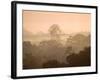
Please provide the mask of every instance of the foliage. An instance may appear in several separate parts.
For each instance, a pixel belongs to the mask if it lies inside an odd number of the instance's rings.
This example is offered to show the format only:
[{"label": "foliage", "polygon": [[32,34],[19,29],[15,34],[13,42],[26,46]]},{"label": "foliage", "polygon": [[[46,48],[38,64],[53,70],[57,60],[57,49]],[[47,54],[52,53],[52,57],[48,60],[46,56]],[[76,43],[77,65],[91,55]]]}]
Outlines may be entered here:
[{"label": "foliage", "polygon": [[51,39],[56,40],[60,39],[60,36],[61,32],[60,28],[57,24],[53,24],[49,29],[50,30],[48,30],[51,36]]},{"label": "foliage", "polygon": [[23,41],[23,69],[27,69],[42,68],[51,68],[62,67],[66,67],[83,66],[87,66],[91,65],[91,61],[90,58],[91,54],[90,49],[90,43],[89,45],[90,40],[90,36],[85,36],[81,34],[77,34],[68,38],[66,41],[66,44],[62,44],[61,42],[63,42],[58,38],[61,31],[58,25],[54,25],[50,27],[50,34],[52,39],[48,40],[43,40],[38,43],[38,45],[34,43],[33,44],[29,41]]},{"label": "foliage", "polygon": [[53,68],[62,67],[66,67],[67,65],[68,64],[58,62],[57,60],[50,60],[48,61],[43,64],[43,68]]},{"label": "foliage", "polygon": [[81,51],[77,54],[74,53],[72,54],[67,57],[66,58],[70,65],[71,66],[90,66],[91,61],[90,58],[91,60],[90,55],[90,47],[87,47],[89,48],[86,48],[82,51]]}]

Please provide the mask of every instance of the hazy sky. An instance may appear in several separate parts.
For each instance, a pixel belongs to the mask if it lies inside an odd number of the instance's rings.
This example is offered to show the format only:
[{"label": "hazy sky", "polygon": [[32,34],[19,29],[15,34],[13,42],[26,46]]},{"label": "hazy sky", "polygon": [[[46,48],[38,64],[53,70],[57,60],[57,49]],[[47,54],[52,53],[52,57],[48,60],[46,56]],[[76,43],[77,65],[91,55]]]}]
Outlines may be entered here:
[{"label": "hazy sky", "polygon": [[35,11],[23,11],[23,29],[28,31],[29,32],[33,33],[34,34],[39,32],[48,33],[48,31],[49,27],[53,25],[53,24],[57,24],[59,25],[61,30],[63,30],[61,31],[68,34],[72,33],[81,32],[90,32],[90,28],[91,24],[90,21],[91,23],[91,14],[74,13],[69,13],[65,12],[67,13],[55,12],[51,12]]}]

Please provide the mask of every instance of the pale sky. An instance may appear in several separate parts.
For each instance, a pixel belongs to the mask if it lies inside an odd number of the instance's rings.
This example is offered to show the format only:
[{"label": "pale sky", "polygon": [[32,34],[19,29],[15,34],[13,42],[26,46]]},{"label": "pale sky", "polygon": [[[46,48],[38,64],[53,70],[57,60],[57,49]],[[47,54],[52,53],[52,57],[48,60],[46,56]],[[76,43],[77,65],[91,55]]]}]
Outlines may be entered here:
[{"label": "pale sky", "polygon": [[81,32],[90,32],[91,20],[91,14],[87,13],[88,14],[84,13],[67,13],[67,12],[65,13],[61,12],[63,13],[59,12],[51,12],[35,11],[29,11],[25,10],[24,12],[23,10],[23,29],[28,31],[29,32],[33,33],[34,34],[38,33],[39,32],[48,33],[48,31],[49,27],[53,25],[53,24],[57,24],[61,27],[60,28],[62,31],[63,32],[67,34]]}]

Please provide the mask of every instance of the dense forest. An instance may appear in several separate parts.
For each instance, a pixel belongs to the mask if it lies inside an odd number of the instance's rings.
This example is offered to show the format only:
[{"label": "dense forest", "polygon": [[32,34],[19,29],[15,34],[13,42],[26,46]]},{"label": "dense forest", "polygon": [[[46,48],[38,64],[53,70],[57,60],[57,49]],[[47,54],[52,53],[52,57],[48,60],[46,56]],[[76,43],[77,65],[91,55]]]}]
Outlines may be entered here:
[{"label": "dense forest", "polygon": [[[28,69],[45,68],[49,68],[66,67],[73,67],[90,66],[91,64],[91,57],[90,50],[91,52],[90,48],[91,50],[90,43],[90,34],[87,34],[79,33],[72,35],[71,33],[69,36],[63,33],[62,32],[60,28],[57,24],[55,24],[51,26],[48,31],[50,33],[47,35],[45,35],[50,37],[47,39],[42,40],[38,42],[38,44],[35,43],[27,40],[28,41],[23,41],[23,69]],[[38,37],[41,37],[46,36],[44,35],[40,36]],[[60,37],[64,36],[64,39],[63,39]],[[38,36],[37,34],[36,36]]]}]

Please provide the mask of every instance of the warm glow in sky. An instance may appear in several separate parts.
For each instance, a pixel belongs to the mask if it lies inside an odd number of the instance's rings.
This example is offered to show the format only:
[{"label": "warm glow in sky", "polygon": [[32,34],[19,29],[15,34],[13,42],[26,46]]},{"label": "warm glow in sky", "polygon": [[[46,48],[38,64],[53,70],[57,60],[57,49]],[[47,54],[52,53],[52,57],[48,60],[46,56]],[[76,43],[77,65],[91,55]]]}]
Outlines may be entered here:
[{"label": "warm glow in sky", "polygon": [[61,30],[62,30],[62,32],[67,34],[79,32],[90,32],[91,20],[91,14],[81,13],[67,13],[67,12],[65,13],[61,12],[63,13],[59,12],[51,12],[35,11],[29,11],[25,10],[27,11],[23,11],[23,29],[28,31],[29,32],[33,33],[34,34],[39,32],[48,33],[48,31],[49,27],[53,25],[53,24],[57,24],[59,25]]}]

